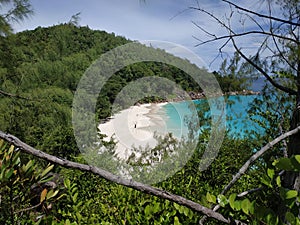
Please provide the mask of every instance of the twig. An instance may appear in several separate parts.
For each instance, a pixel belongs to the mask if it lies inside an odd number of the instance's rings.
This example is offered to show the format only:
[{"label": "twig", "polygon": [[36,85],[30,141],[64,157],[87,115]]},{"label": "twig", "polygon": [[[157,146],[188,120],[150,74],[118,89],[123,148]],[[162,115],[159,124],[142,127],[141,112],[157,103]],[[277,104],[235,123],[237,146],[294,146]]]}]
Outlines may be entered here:
[{"label": "twig", "polygon": [[[196,47],[209,43],[224,39],[228,39],[236,37],[246,36],[249,35],[258,34],[272,37],[280,39],[282,39],[293,42],[298,43],[298,41],[294,41],[296,40],[288,37],[287,37],[279,35],[272,33],[267,32],[263,31],[252,30],[244,32],[220,36],[218,37],[214,36],[215,37],[214,38],[204,41],[194,46]],[[204,33],[204,28],[200,28],[199,24],[197,27],[203,31]],[[209,32],[205,31],[205,33],[209,34]],[[196,24],[194,23],[193,23],[194,25]],[[209,36],[213,36],[213,35],[211,35]]]},{"label": "twig", "polygon": [[17,98],[20,99],[33,101],[34,100],[26,97],[24,97],[14,94],[10,93],[0,90],[0,95],[2,95],[13,98]]},{"label": "twig", "polygon": [[270,19],[276,21],[281,22],[287,24],[298,26],[300,25],[299,23],[287,20],[282,19],[277,17],[270,16],[258,13],[247,9],[237,5],[227,0],[222,0],[222,1],[227,3],[233,6],[238,9],[248,13],[253,14],[259,17],[264,18]]},{"label": "twig", "polygon": [[264,187],[258,187],[260,188],[256,188],[249,190],[245,191],[237,195],[237,197],[243,197],[247,195],[255,192],[260,191],[264,189]]},{"label": "twig", "polygon": [[31,207],[19,210],[14,213],[17,214],[23,212],[29,211],[34,209],[37,208],[42,205],[43,202],[40,202],[40,203]]},{"label": "twig", "polygon": [[244,59],[257,70],[263,75],[264,75],[267,80],[275,87],[291,95],[297,95],[297,91],[294,90],[290,88],[283,86],[276,82],[268,75],[266,71],[265,71],[250,59],[246,56],[243,53],[237,46],[233,38],[231,38],[231,40],[235,49],[239,54]]}]

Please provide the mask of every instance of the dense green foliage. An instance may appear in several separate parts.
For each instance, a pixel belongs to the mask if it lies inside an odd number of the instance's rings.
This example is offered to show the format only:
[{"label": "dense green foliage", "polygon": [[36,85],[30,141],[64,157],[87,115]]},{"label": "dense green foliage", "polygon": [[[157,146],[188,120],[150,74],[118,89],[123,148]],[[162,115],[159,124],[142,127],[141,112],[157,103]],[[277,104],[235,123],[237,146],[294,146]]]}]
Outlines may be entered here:
[{"label": "dense green foliage", "polygon": [[[93,31],[86,27],[77,27],[65,24],[49,28],[38,28],[33,31],[27,31],[6,37],[1,37],[0,47],[0,78],[1,90],[10,93],[30,99],[11,98],[1,95],[1,128],[18,136],[23,140],[32,145],[64,157],[76,149],[74,143],[71,125],[71,107],[73,95],[79,80],[89,65],[103,53],[115,47],[129,42],[124,38],[98,31]],[[111,115],[110,108],[115,96],[128,81],[141,77],[147,74],[158,75],[162,65],[134,65],[121,71],[107,83],[99,99],[98,108],[98,116],[103,119]],[[169,67],[170,72],[163,72],[169,76],[173,76],[175,69]],[[58,143],[67,143],[63,147]]]},{"label": "dense green foliage", "polygon": [[[53,155],[85,163],[76,147],[71,121],[71,109],[73,96],[80,78],[90,64],[102,54],[115,47],[130,41],[102,31],[93,31],[86,27],[77,27],[72,24],[62,24],[47,28],[39,28],[0,38],[0,90],[4,92],[0,96],[0,124],[1,130],[14,134],[26,143]],[[15,224],[17,220],[22,224],[174,224],[197,224],[202,215],[196,213],[185,207],[120,186],[90,174],[48,165],[39,161],[35,162],[30,156],[23,155],[12,147],[1,142],[0,149],[1,174],[0,179],[0,223]],[[238,140],[226,137],[218,156],[207,170],[201,172],[198,168],[201,156],[209,139],[209,131],[203,133],[199,138],[199,145],[193,156],[183,168],[174,175],[156,186],[185,197],[209,207],[217,202],[221,204],[220,212],[227,216],[256,224],[278,220],[276,205],[271,202],[274,197],[286,201],[292,212],[295,211],[297,193],[282,189],[277,178],[280,169],[288,167],[292,162],[284,162],[269,155],[254,164],[229,193],[223,196],[217,196],[253,152],[279,133],[269,130],[265,136],[258,139]],[[98,99],[97,110],[98,119],[103,119],[111,115],[111,106],[117,94],[128,82],[147,76],[162,76],[174,81],[187,91],[201,92],[195,83],[183,72],[169,65],[153,62],[133,64],[119,71],[106,83]],[[231,82],[242,75],[237,60],[231,62],[231,72],[227,75],[226,61],[220,71],[220,82],[225,91],[241,90],[245,88],[243,79],[236,83]],[[237,193],[262,186],[264,190],[247,197],[236,197]],[[270,116],[263,111],[258,112],[260,108],[253,108],[253,114],[260,113],[274,124],[279,121],[274,119],[277,114]],[[57,187],[45,187],[40,184],[55,180]],[[140,101],[160,101],[156,95]],[[275,189],[280,189],[283,196],[277,196]],[[32,194],[32,189],[38,185],[42,186]],[[290,212],[289,219],[296,221]],[[215,220],[208,223],[219,224]],[[295,165],[298,158],[292,160]],[[280,151],[280,146],[273,150]],[[283,112],[285,116],[291,112]],[[281,124],[286,128],[287,124]],[[49,173],[52,168],[53,173]]]}]

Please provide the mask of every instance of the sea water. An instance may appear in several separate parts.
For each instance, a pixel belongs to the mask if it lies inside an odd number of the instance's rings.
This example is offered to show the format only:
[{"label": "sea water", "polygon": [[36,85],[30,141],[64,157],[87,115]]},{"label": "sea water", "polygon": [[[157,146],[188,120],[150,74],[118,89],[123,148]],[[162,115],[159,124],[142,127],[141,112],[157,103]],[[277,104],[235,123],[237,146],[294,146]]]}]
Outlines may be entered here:
[{"label": "sea water", "polygon": [[[251,103],[255,98],[260,97],[257,95],[237,95],[235,96],[229,96],[226,100],[226,129],[229,135],[236,138],[242,138],[254,132],[260,134],[264,132],[264,129],[251,119],[248,113]],[[205,104],[206,99],[200,99],[198,100],[189,101],[175,102],[169,103],[163,106],[159,113],[165,119],[168,132],[173,133],[174,137],[181,138],[189,132],[189,128],[186,123],[187,119],[195,115],[195,111],[191,107],[194,103],[195,109],[200,110],[206,110],[201,114],[208,117],[210,108],[206,107],[200,107]],[[200,120],[203,118],[199,118]]]}]

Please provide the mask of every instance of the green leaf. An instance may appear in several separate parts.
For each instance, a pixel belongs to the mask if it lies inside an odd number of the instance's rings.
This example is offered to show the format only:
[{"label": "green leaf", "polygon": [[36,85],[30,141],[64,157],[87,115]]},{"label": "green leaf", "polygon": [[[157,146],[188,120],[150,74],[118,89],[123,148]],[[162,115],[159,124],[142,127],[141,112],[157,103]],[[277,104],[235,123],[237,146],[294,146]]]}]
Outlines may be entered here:
[{"label": "green leaf", "polygon": [[69,179],[65,179],[64,182],[65,187],[69,189],[70,189],[70,184],[71,186],[70,181]]},{"label": "green leaf", "polygon": [[293,156],[291,159],[291,162],[294,167],[294,171],[300,171],[300,164],[299,159],[300,161],[300,155],[295,155],[297,156]]},{"label": "green leaf", "polygon": [[280,195],[283,200],[287,200],[297,197],[298,193],[296,190],[289,190],[284,188],[280,188]]},{"label": "green leaf", "polygon": [[14,157],[12,163],[13,166],[19,165],[21,161],[20,162],[19,153],[18,155],[19,151]]},{"label": "green leaf", "polygon": [[281,188],[281,180],[280,176],[277,176],[276,181],[276,182],[279,188],[280,186]]},{"label": "green leaf", "polygon": [[83,220],[82,219],[82,214],[81,216],[80,212],[76,212],[76,216],[79,221]]},{"label": "green leaf", "polygon": [[267,186],[271,188],[272,188],[272,185],[271,180],[268,176],[264,175],[261,177],[261,182]]},{"label": "green leaf", "polygon": [[188,217],[189,216],[189,212],[190,212],[189,208],[185,207],[184,207],[183,211],[184,215]]},{"label": "green leaf", "polygon": [[207,191],[206,198],[208,202],[216,204],[216,196],[213,195],[208,192]]},{"label": "green leaf", "polygon": [[24,172],[25,174],[29,169],[30,168],[33,166],[34,162],[33,160],[29,160],[26,165],[25,167],[23,164],[22,169]]},{"label": "green leaf", "polygon": [[14,150],[14,146],[12,144],[9,149],[8,154],[12,154]]},{"label": "green leaf", "polygon": [[146,217],[148,217],[151,213],[152,211],[150,205],[147,205],[144,210]]},{"label": "green leaf", "polygon": [[248,215],[249,214],[249,210],[251,206],[251,204],[249,200],[249,198],[248,200],[247,198],[243,200],[241,204],[242,211],[246,214]]},{"label": "green leaf", "polygon": [[295,224],[296,222],[296,217],[294,216],[295,215],[290,212],[287,212],[285,216],[286,220],[291,224]]},{"label": "green leaf", "polygon": [[1,149],[4,145],[4,140],[2,139],[0,139],[0,147]]},{"label": "green leaf", "polygon": [[54,197],[58,194],[59,190],[54,191],[51,189],[47,194],[47,199],[49,199]]},{"label": "green leaf", "polygon": [[229,203],[231,208],[234,209],[235,209],[234,204],[234,202],[236,198],[237,194],[235,193],[234,193],[230,195],[229,198]]},{"label": "green leaf", "polygon": [[282,170],[291,171],[300,171],[300,163],[298,161],[299,157],[297,155],[297,159],[295,156],[291,158],[283,158],[279,159],[276,163],[275,161],[275,165],[278,169]]},{"label": "green leaf", "polygon": [[218,203],[219,203],[221,207],[225,207],[225,206],[228,202],[227,198],[223,195],[218,195],[218,199],[217,197],[218,201]]},{"label": "green leaf", "polygon": [[254,201],[256,200],[252,201],[249,208],[249,212],[250,214],[254,214],[255,213],[255,209],[256,201]]},{"label": "green leaf", "polygon": [[11,177],[14,171],[14,168],[12,168],[8,170],[5,174],[5,178],[8,179]]},{"label": "green leaf", "polygon": [[77,191],[72,197],[73,202],[75,203],[77,201],[78,193]]},{"label": "green leaf", "polygon": [[234,204],[234,209],[238,211],[241,209],[241,201],[235,201]]},{"label": "green leaf", "polygon": [[160,210],[160,203],[158,202],[154,202],[153,211],[155,213],[159,212]]},{"label": "green leaf", "polygon": [[54,165],[53,163],[52,165],[51,165],[48,167],[42,172],[40,177],[43,177],[47,174],[53,169]]},{"label": "green leaf", "polygon": [[179,204],[175,203],[173,204],[175,209],[178,210],[179,210],[180,206]]},{"label": "green leaf", "polygon": [[180,225],[181,223],[180,224],[179,219],[176,215],[174,218],[174,225]]},{"label": "green leaf", "polygon": [[296,190],[291,190],[287,191],[285,195],[285,199],[289,199],[297,197],[298,193]]},{"label": "green leaf", "polygon": [[275,171],[273,169],[269,169],[268,167],[267,172],[267,173],[271,180],[272,180],[275,174]]}]

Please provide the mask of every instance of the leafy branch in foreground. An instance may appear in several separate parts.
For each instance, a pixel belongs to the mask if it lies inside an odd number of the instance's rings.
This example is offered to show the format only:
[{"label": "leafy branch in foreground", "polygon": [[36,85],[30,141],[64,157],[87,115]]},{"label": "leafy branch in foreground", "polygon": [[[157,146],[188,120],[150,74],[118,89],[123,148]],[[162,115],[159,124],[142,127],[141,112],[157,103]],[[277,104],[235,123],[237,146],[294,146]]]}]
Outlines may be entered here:
[{"label": "leafy branch in foreground", "polygon": [[76,169],[89,172],[100,176],[108,180],[119,184],[125,186],[135,189],[142,192],[146,193],[169,200],[188,207],[198,212],[200,212],[208,216],[216,219],[222,222],[229,223],[229,220],[225,218],[219,213],[216,212],[197,203],[177,195],[172,194],[160,189],[137,182],[130,180],[123,179],[97,167],[79,163],[74,162],[64,159],[59,158],[36,149],[19,140],[18,138],[12,135],[3,133],[4,132],[0,131],[0,137],[10,143],[17,147],[22,151],[29,154],[48,161],[49,162],[65,167]]},{"label": "leafy branch in foreground", "polygon": [[28,1],[30,0],[16,0],[12,1],[11,0],[7,0],[3,1],[0,1],[0,8],[2,12],[4,7],[5,9],[5,6],[10,6],[11,3],[12,7],[7,10],[7,11],[0,14],[0,36],[2,35],[6,35],[11,34],[12,30],[12,22],[18,22],[22,21],[27,18],[34,13],[33,12],[30,2]]},{"label": "leafy branch in foreground", "polygon": [[[79,163],[63,159],[57,157],[43,152],[32,147],[21,141],[16,137],[12,135],[3,133],[4,132],[0,131],[0,138],[12,144],[19,149],[24,152],[37,157],[45,160],[52,163],[57,164],[64,167],[76,169],[83,171],[89,172],[97,175],[105,179],[124,186],[165,199],[169,200],[176,203],[180,205],[186,206],[197,212],[202,213],[209,217],[216,219],[221,222],[228,223],[232,223],[232,219],[226,219],[222,214],[218,213],[213,210],[203,206],[193,201],[187,199],[181,196],[176,195],[154,187],[146,185],[142,183],[131,180],[127,180],[114,175],[108,172],[97,167]],[[239,172],[230,183],[224,190],[228,190],[235,181],[238,180],[248,167],[249,167],[250,163],[254,161],[266,151],[271,148],[277,143],[286,138],[300,131],[300,126],[293,130],[286,133],[280,136],[266,145],[258,152],[248,160],[246,164],[241,168]],[[240,223],[239,221],[235,221],[236,224]]]}]

